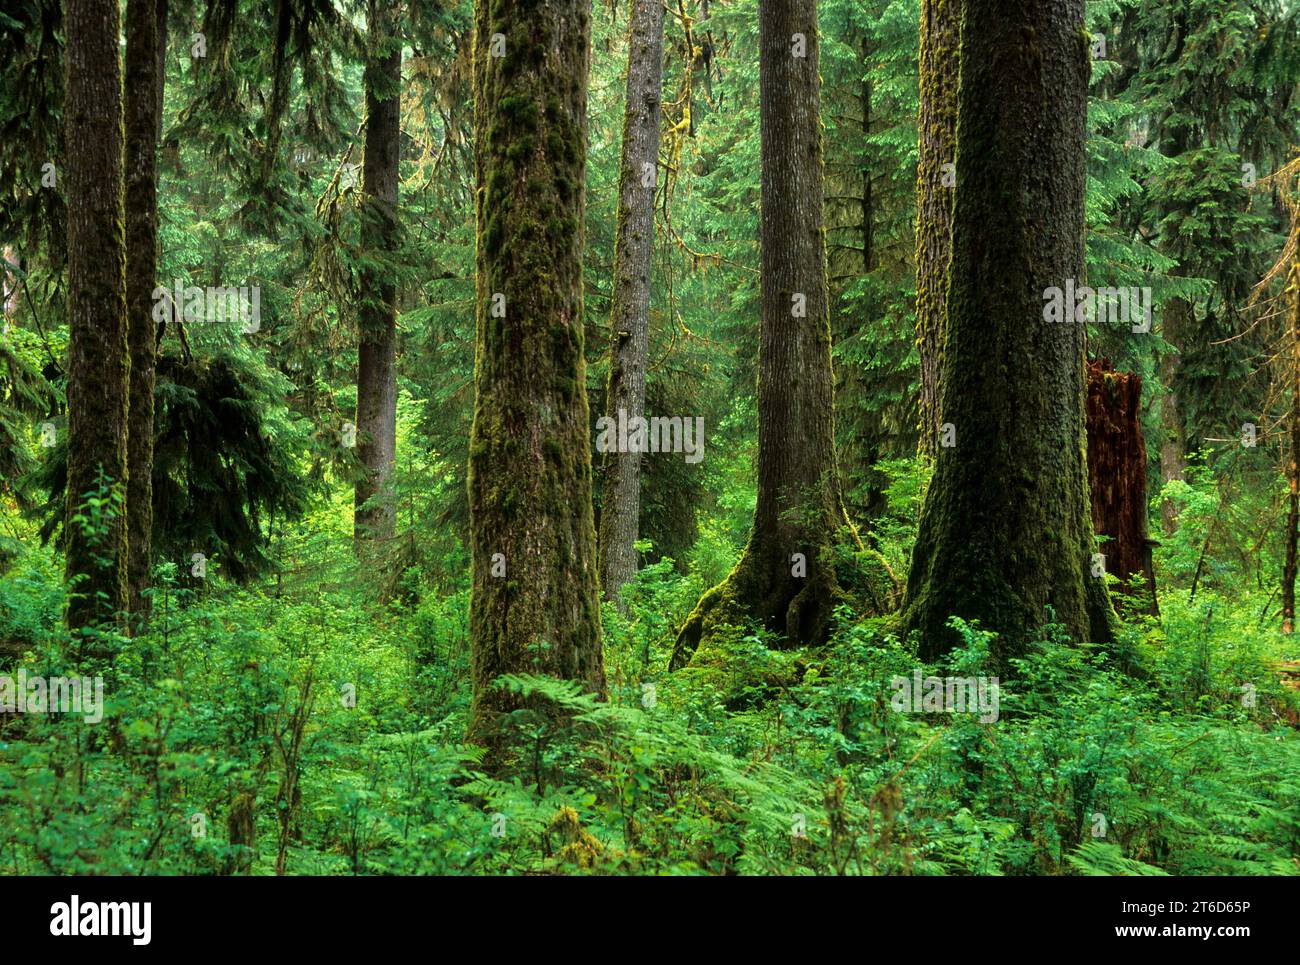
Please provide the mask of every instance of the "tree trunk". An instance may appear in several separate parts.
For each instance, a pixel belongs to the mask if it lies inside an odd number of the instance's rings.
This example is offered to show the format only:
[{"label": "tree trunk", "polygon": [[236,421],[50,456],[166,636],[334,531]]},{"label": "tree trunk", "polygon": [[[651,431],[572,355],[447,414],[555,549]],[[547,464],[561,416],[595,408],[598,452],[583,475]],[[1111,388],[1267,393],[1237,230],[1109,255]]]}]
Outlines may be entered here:
[{"label": "tree trunk", "polygon": [[[1166,347],[1159,363],[1159,381],[1164,390],[1161,402],[1161,418],[1163,433],[1161,444],[1160,469],[1162,485],[1170,481],[1183,479],[1186,466],[1186,435],[1179,386],[1182,363],[1181,353],[1193,328],[1193,305],[1185,298],[1173,298],[1164,307],[1160,336]],[[1160,119],[1158,143],[1166,157],[1177,158],[1189,149],[1189,130],[1184,124],[1172,122],[1168,114]],[[1177,511],[1173,501],[1164,500],[1161,506],[1161,525],[1165,535],[1172,535],[1177,527]],[[1185,10],[1174,16],[1177,33],[1177,43],[1180,50],[1187,33]],[[1180,276],[1190,274],[1180,262],[1171,272]],[[1163,219],[1169,212],[1161,209],[1157,220]],[[1169,255],[1179,262],[1175,251]]]},{"label": "tree trunk", "polygon": [[[1108,538],[1100,546],[1105,571],[1119,578],[1120,595],[1114,599],[1118,606],[1124,600],[1128,609],[1157,614],[1151,546],[1147,530],[1147,454],[1141,424],[1141,378],[1137,374],[1116,372],[1107,359],[1088,363],[1086,415],[1087,423],[1087,460],[1094,532]],[[1140,602],[1129,596],[1133,574],[1142,575],[1149,598]]]},{"label": "tree trunk", "polygon": [[[270,184],[280,150],[285,116],[288,108],[292,74],[292,64],[289,53],[294,23],[294,4],[289,0],[276,0],[274,10],[275,35],[272,41],[271,87],[269,103],[264,116],[267,132],[261,162],[260,179],[264,195],[270,195]],[[368,28],[372,33],[376,20],[376,5],[385,0],[371,0],[368,6]],[[367,88],[367,106],[370,107],[369,92]]]},{"label": "tree trunk", "polygon": [[833,608],[842,597],[830,551],[842,532],[860,549],[843,507],[834,448],[833,386],[823,211],[817,16],[815,0],[761,0],[759,9],[761,158],[761,325],[758,390],[758,497],[748,545],[727,580],[704,595],[680,631],[669,669],[683,667],[714,627],[753,619],[784,635],[789,646],[820,643],[826,639]]},{"label": "tree trunk", "polygon": [[[1174,298],[1164,308],[1161,337],[1168,345],[1160,362],[1159,373],[1164,392],[1161,402],[1161,419],[1163,431],[1160,466],[1162,484],[1183,478],[1186,464],[1186,448],[1180,398],[1177,389],[1181,364],[1180,347],[1192,308],[1185,299]],[[1161,503],[1162,530],[1171,535],[1177,527],[1177,512],[1173,501],[1166,500]]]},{"label": "tree trunk", "polygon": [[952,207],[955,190],[952,167],[944,171],[944,164],[955,164],[961,0],[922,0],[920,25],[916,258],[916,312],[920,364],[919,447],[921,454],[933,459],[937,452],[941,421],[940,380],[943,361],[944,316],[951,254]]},{"label": "tree trunk", "polygon": [[862,38],[860,68],[862,72],[861,95],[863,161],[860,174],[862,185],[861,215],[862,221],[862,271],[864,275],[871,273],[873,264],[875,205],[873,193],[873,171],[867,156],[866,145],[870,138],[873,116],[873,88],[870,62],[871,52],[870,43],[867,38]]},{"label": "tree trunk", "polygon": [[157,86],[156,139],[158,145],[162,143],[165,98],[166,61],[168,40],[168,0],[156,0],[156,53],[157,61],[155,78]]},{"label": "tree trunk", "polygon": [[957,191],[953,213],[952,254],[941,390],[943,419],[955,427],[954,445],[941,445],[919,525],[900,629],[918,635],[921,658],[934,661],[960,640],[945,624],[953,614],[998,633],[991,653],[1003,669],[1051,616],[1077,639],[1110,640],[1114,617],[1103,580],[1091,577],[1093,538],[1084,451],[1084,324],[1044,320],[1044,290],[1083,278],[1085,124],[1089,54],[1083,23],[1083,0],[967,0],[963,17],[958,115]]},{"label": "tree trunk", "polygon": [[[1292,409],[1289,422],[1290,448],[1286,474],[1289,486],[1288,501],[1288,514],[1285,535],[1286,554],[1282,584],[1282,633],[1289,634],[1294,633],[1295,615],[1295,586],[1297,574],[1297,542],[1300,537],[1300,439],[1300,249],[1300,227],[1293,227],[1291,249],[1295,254],[1287,285],[1286,296],[1292,341],[1293,356],[1290,371],[1293,392]],[[1300,209],[1292,215],[1300,226]]]},{"label": "tree trunk", "polygon": [[[120,18],[117,0],[66,0],[65,13],[67,82],[65,99],[66,153],[69,331],[67,397],[69,418],[66,537],[66,574],[72,586],[67,615],[69,627],[76,629],[114,619],[127,607],[127,542],[126,519],[128,371],[123,180],[123,118],[119,39]],[[116,496],[102,511],[85,502],[87,494],[99,493],[102,479],[113,486]],[[98,516],[94,526],[78,519]]]},{"label": "tree trunk", "polygon": [[394,36],[393,13],[385,7],[387,0],[372,0],[369,8],[370,56],[366,71],[367,116],[363,170],[364,211],[362,215],[363,248],[384,266],[365,273],[361,286],[356,423],[358,440],[357,452],[364,474],[355,487],[354,535],[359,547],[367,540],[380,541],[392,537],[395,526],[395,503],[391,490],[396,440],[396,293],[392,265],[397,239],[400,125],[401,46]]},{"label": "tree trunk", "polygon": [[128,0],[126,18],[125,85],[125,171],[128,340],[130,357],[127,512],[129,608],[138,625],[148,618],[148,600],[143,594],[150,582],[152,562],[152,487],[156,345],[153,294],[156,282],[157,228],[156,154],[162,91],[159,25],[157,0]]},{"label": "tree trunk", "polygon": [[[613,297],[610,321],[610,367],[607,397],[607,416],[616,422],[624,411],[627,420],[645,416],[651,262],[654,239],[654,204],[659,149],[664,9],[661,0],[633,0],[630,22],[627,92],[620,171]],[[619,590],[636,574],[637,564],[636,544],[640,509],[641,452],[618,452],[615,448],[604,455],[604,490],[599,537],[602,591],[605,599],[614,601],[623,611]]]},{"label": "tree trunk", "polygon": [[473,570],[470,616],[474,690],[469,739],[497,747],[496,715],[519,706],[519,700],[493,684],[506,673],[539,673],[579,681],[592,692],[604,693],[596,541],[591,498],[591,442],[585,368],[582,265],[587,132],[587,88],[590,59],[590,6],[577,0],[560,0],[541,7],[525,0],[481,0],[476,6],[474,67],[477,206],[477,318],[474,419],[471,431],[468,482]]}]

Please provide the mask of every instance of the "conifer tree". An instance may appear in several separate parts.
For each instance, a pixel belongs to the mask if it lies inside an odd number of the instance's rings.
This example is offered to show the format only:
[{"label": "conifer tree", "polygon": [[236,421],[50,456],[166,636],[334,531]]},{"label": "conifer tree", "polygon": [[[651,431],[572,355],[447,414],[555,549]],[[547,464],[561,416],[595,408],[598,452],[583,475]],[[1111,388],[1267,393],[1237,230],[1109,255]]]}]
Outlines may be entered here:
[{"label": "conifer tree", "polygon": [[468,473],[473,578],[470,615],[474,690],[470,737],[493,745],[496,716],[515,707],[515,698],[494,684],[502,674],[533,671],[579,682],[592,691],[604,692],[595,529],[592,506],[591,445],[584,351],[582,265],[587,129],[587,86],[590,61],[590,8],[577,0],[567,0],[539,7],[522,0],[483,0],[475,6],[474,65],[477,208],[477,321],[474,411]]},{"label": "conifer tree", "polygon": [[65,6],[66,52],[66,143],[77,147],[67,152],[66,165],[69,318],[66,572],[73,589],[66,616],[70,627],[79,628],[113,619],[127,607],[127,538],[126,523],[128,368],[123,180],[123,140],[122,72],[119,57],[120,18],[117,0],[68,0]]}]

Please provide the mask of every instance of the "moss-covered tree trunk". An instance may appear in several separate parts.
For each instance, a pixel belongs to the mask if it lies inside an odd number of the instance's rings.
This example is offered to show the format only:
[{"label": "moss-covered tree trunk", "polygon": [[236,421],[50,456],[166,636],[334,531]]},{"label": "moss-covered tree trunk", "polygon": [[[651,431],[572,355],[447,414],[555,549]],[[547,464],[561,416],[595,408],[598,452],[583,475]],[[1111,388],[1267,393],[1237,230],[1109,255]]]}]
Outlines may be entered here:
[{"label": "moss-covered tree trunk", "polygon": [[941,422],[940,383],[942,365],[944,312],[951,252],[951,222],[955,183],[955,163],[957,102],[959,82],[959,39],[962,0],[922,0],[920,21],[916,253],[917,331],[920,364],[919,425],[919,452],[932,458],[936,455]]},{"label": "moss-covered tree trunk", "polygon": [[369,7],[369,56],[365,73],[367,115],[363,169],[363,246],[379,267],[364,273],[361,284],[356,422],[357,452],[364,473],[355,486],[354,533],[359,546],[366,540],[385,540],[394,534],[395,503],[390,490],[396,443],[396,293],[392,265],[398,235],[397,212],[398,199],[400,127],[401,47],[395,36],[395,18],[387,0],[372,0]]},{"label": "moss-covered tree trunk", "polygon": [[1292,212],[1293,223],[1290,247],[1293,254],[1293,262],[1288,275],[1285,293],[1292,357],[1288,372],[1292,386],[1292,404],[1289,416],[1289,450],[1286,468],[1288,484],[1288,513],[1284,536],[1285,558],[1282,579],[1282,633],[1293,634],[1295,626],[1295,587],[1300,557],[1298,546],[1300,539],[1300,201]]},{"label": "moss-covered tree trunk", "polygon": [[[620,170],[613,294],[610,321],[610,368],[605,412],[611,420],[640,418],[645,414],[651,267],[654,238],[654,204],[660,134],[664,7],[661,0],[633,0],[629,26],[627,88]],[[599,538],[602,593],[623,608],[619,591],[636,573],[642,453],[614,450],[604,455],[604,486]]]},{"label": "moss-covered tree trunk", "polygon": [[832,612],[841,594],[831,556],[833,543],[844,533],[857,544],[843,508],[834,448],[833,388],[823,212],[818,18],[814,0],[762,0],[759,5],[761,162],[761,321],[758,388],[758,495],[753,526],[743,555],[725,581],[705,594],[680,631],[670,668],[682,667],[714,627],[752,619],[783,635],[790,646],[824,641]]},{"label": "moss-covered tree trunk", "polygon": [[590,6],[577,0],[561,0],[541,6],[522,0],[481,0],[476,6],[474,62],[477,211],[477,320],[474,416],[470,439],[469,478],[473,580],[470,612],[474,693],[469,737],[493,746],[496,715],[516,705],[510,696],[492,685],[502,673],[533,672],[581,681],[589,690],[603,692],[605,684],[601,646],[596,541],[591,498],[591,446],[584,352],[582,266],[587,124],[587,82],[590,59]]},{"label": "moss-covered tree trunk", "polygon": [[[123,140],[122,74],[119,59],[120,18],[117,0],[68,0],[64,7],[67,79],[65,100],[66,154],[69,332],[68,365],[68,509],[66,529],[66,571],[69,582],[75,582],[67,613],[69,627],[78,628],[113,619],[127,607],[127,540],[126,521],[128,370],[123,179]],[[115,488],[117,496],[100,509],[86,502],[86,495],[100,493],[102,479]],[[99,521],[94,525],[78,520],[78,516]]]},{"label": "moss-covered tree trunk", "polygon": [[156,157],[163,78],[157,74],[164,64],[158,48],[165,40],[158,34],[159,18],[156,0],[128,0],[126,18],[125,83],[125,171],[128,340],[130,359],[127,508],[129,610],[137,623],[147,617],[147,600],[143,591],[149,586],[152,563],[152,489],[156,347],[153,295],[156,283],[157,223]]},{"label": "moss-covered tree trunk", "polygon": [[1089,51],[1083,24],[1083,0],[965,0],[962,34],[955,205],[941,403],[944,421],[955,426],[954,446],[941,445],[919,525],[901,627],[918,635],[921,656],[933,660],[958,640],[944,624],[954,614],[998,632],[993,657],[1004,666],[1048,619],[1048,608],[1076,639],[1109,639],[1114,619],[1103,580],[1091,576],[1094,543],[1085,462],[1084,405],[1085,325],[1044,320],[1045,290],[1082,282],[1084,265],[1084,147]]}]

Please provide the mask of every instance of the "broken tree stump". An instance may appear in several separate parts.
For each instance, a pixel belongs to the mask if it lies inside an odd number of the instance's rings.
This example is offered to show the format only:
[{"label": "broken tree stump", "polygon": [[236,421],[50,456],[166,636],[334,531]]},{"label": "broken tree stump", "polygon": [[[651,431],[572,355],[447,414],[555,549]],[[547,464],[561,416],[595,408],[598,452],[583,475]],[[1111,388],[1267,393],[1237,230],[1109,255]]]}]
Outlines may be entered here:
[{"label": "broken tree stump", "polygon": [[[1151,549],[1156,543],[1147,537],[1147,456],[1141,423],[1141,378],[1136,373],[1116,372],[1108,358],[1088,362],[1086,410],[1088,472],[1094,528],[1105,560],[1105,569],[1120,580],[1114,603],[1122,611],[1158,614]],[[1144,593],[1136,595],[1132,577],[1136,574],[1144,578]]]}]

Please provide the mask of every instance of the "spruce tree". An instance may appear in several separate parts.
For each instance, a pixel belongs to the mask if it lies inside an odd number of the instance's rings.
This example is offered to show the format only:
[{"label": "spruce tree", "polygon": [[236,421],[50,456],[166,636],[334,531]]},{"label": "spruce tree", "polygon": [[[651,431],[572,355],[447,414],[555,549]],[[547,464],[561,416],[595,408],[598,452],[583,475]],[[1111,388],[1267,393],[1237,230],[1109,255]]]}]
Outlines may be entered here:
[{"label": "spruce tree", "polygon": [[66,570],[72,589],[67,615],[69,627],[80,628],[114,619],[127,607],[127,538],[126,523],[128,368],[123,180],[123,140],[122,73],[119,58],[119,12],[117,0],[68,0],[65,6],[66,53],[66,160],[69,338],[67,392],[68,408]]},{"label": "spruce tree", "polygon": [[760,58],[761,190],[760,243],[762,303],[758,384],[758,497],[749,540],[738,562],[725,581],[705,594],[680,630],[670,667],[681,668],[716,627],[753,620],[783,635],[789,645],[819,643],[826,638],[833,609],[842,596],[834,565],[834,546],[843,537],[858,543],[843,508],[834,447],[834,392],[825,255],[818,29],[814,0],[762,0],[759,10]]},{"label": "spruce tree", "polygon": [[156,282],[157,212],[156,154],[162,104],[164,61],[159,50],[165,43],[165,22],[159,14],[157,0],[130,0],[127,5],[125,67],[125,173],[128,340],[130,359],[127,503],[129,609],[133,615],[145,616],[148,603],[143,593],[149,584],[152,563],[154,404],[157,347],[153,294]]},{"label": "spruce tree", "polygon": [[917,635],[922,659],[933,660],[958,642],[947,621],[953,614],[998,632],[993,658],[1005,666],[1050,619],[1059,622],[1078,640],[1109,640],[1114,620],[1104,582],[1093,571],[1094,542],[1085,468],[1084,403],[1085,326],[1079,320],[1045,320],[1045,292],[1082,282],[1084,263],[1084,157],[1089,51],[1081,0],[966,0],[961,35],[955,198],[941,408],[951,431],[942,435],[912,558],[901,629]]},{"label": "spruce tree", "polygon": [[503,674],[529,671],[579,681],[591,691],[604,692],[595,529],[592,509],[591,446],[584,352],[582,267],[587,128],[587,87],[590,58],[590,8],[577,0],[566,0],[539,7],[521,0],[482,0],[476,7],[474,63],[477,212],[477,317],[474,418],[471,433],[468,478],[473,577],[470,614],[474,690],[470,738],[494,745],[496,716],[517,706],[511,694],[493,684]]}]

